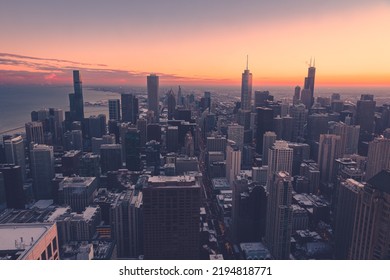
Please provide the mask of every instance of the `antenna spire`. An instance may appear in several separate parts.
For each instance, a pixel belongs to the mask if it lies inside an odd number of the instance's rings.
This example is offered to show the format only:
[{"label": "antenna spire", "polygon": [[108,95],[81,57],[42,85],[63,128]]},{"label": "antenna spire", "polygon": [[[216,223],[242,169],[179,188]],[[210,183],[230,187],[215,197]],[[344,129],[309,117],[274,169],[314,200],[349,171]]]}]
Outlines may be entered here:
[{"label": "antenna spire", "polygon": [[246,66],[246,70],[248,70],[248,54],[247,56],[247,61]]},{"label": "antenna spire", "polygon": [[315,67],[315,56],[314,59],[313,67]]}]

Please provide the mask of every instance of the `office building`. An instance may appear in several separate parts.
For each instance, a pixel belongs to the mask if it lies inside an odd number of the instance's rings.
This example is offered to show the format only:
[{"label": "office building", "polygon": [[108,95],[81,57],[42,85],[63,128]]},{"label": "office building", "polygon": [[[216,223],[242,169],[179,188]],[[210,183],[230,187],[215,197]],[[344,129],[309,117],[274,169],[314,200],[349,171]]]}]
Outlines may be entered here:
[{"label": "office building", "polygon": [[25,209],[25,198],[23,189],[22,172],[20,166],[16,166],[12,164],[0,164],[0,172],[2,175],[4,186],[7,208]]},{"label": "office building", "polygon": [[118,99],[110,99],[108,100],[109,110],[109,120],[114,120],[119,121],[121,120],[120,113],[120,100]]},{"label": "office building", "polygon": [[376,138],[369,143],[368,147],[367,166],[365,180],[367,181],[377,174],[381,171],[386,169],[390,169],[390,139],[380,138]]},{"label": "office building", "polygon": [[111,225],[113,232],[114,239],[116,240],[117,246],[117,252],[118,258],[137,258],[141,255],[143,250],[142,219],[142,213],[143,193],[138,190],[131,189],[122,192],[114,194],[114,198],[111,203],[109,210]]},{"label": "office building", "polygon": [[273,146],[275,142],[277,137],[275,133],[275,132],[268,131],[264,133],[263,138],[263,149],[262,156],[263,154],[262,161],[262,165],[268,165],[268,150]]},{"label": "office building", "polygon": [[274,119],[273,111],[272,109],[265,107],[258,107],[256,108],[257,116],[257,120],[256,141],[256,152],[260,154],[262,154],[263,150],[263,136],[265,132],[270,131],[274,131],[273,124],[273,117]]},{"label": "office building", "polygon": [[321,183],[330,183],[334,173],[334,166],[335,160],[341,156],[341,137],[337,135],[331,134],[321,134],[319,143],[318,162],[319,167],[321,174]]},{"label": "office building", "polygon": [[360,131],[360,126],[348,125],[342,122],[339,122],[334,125],[333,129],[333,133],[340,136],[341,138],[341,150],[343,155],[348,155],[357,154],[358,152],[359,137]]},{"label": "office building", "polygon": [[13,224],[0,224],[0,259],[9,260],[59,260],[59,249],[57,227],[55,223],[17,223]]},{"label": "office building", "polygon": [[148,100],[147,98],[148,104],[148,110],[154,113],[154,121],[158,122],[160,114],[159,109],[159,78],[156,74],[152,74],[148,76],[147,77],[147,88]]},{"label": "office building", "polygon": [[62,157],[62,172],[63,176],[66,176],[79,175],[80,160],[82,155],[82,152],[77,150],[66,151],[65,153]]},{"label": "office building", "polygon": [[84,104],[83,97],[82,82],[79,71],[74,69],[73,74],[74,93],[69,94],[70,109],[70,113],[72,121],[83,121],[84,117]]},{"label": "office building", "polygon": [[43,126],[42,122],[29,122],[25,124],[26,136],[27,140],[27,144],[29,144],[32,142],[34,142],[36,144],[44,144],[44,133]]},{"label": "office building", "polygon": [[252,98],[252,75],[249,70],[248,67],[248,60],[246,68],[242,74],[241,94],[241,109],[244,110],[251,110]]},{"label": "office building", "polygon": [[129,170],[133,171],[137,171],[141,170],[140,145],[140,134],[138,130],[134,128],[135,129],[129,129],[125,135],[125,156],[126,168]]},{"label": "office building", "polygon": [[200,187],[195,178],[188,176],[171,177],[159,176],[149,177],[147,185],[143,190],[143,217],[144,255],[145,259],[154,259],[160,260],[164,259],[173,260],[199,259],[200,249],[200,227],[199,223],[200,217]]},{"label": "office building", "polygon": [[100,156],[96,154],[90,153],[85,153],[81,156],[79,164],[79,175],[82,177],[93,177],[100,178],[101,173],[100,164]]},{"label": "office building", "polygon": [[349,253],[351,248],[353,229],[356,213],[356,209],[358,198],[360,194],[364,189],[364,185],[361,183],[352,179],[347,179],[341,181],[338,185],[338,192],[337,209],[335,221],[335,235],[334,233],[335,241],[335,250],[334,254],[336,259],[348,259]]},{"label": "office building", "polygon": [[122,149],[120,144],[105,144],[101,145],[100,153],[101,165],[101,170],[102,174],[106,174],[109,171],[115,171],[122,168]]},{"label": "office building", "polygon": [[274,174],[281,171],[286,172],[289,174],[292,174],[293,156],[293,149],[289,147],[288,142],[284,141],[276,141],[272,147],[268,151],[268,174],[267,191],[270,192],[270,188],[272,184],[272,179],[274,178]]},{"label": "office building", "polygon": [[376,101],[374,101],[373,96],[374,95],[362,95],[360,100],[357,101],[356,108],[356,118],[355,123],[360,126],[360,133],[363,138],[360,140],[368,141],[366,140],[371,140],[371,134],[373,133],[374,129],[374,121]]},{"label": "office building", "polygon": [[357,201],[350,254],[350,259],[371,259],[387,260],[390,258],[390,254],[389,250],[390,246],[389,232],[388,230],[390,226],[390,192],[389,188],[390,176],[390,170],[383,170],[368,180],[366,185],[359,194]]},{"label": "office building", "polygon": [[230,184],[234,184],[233,183],[239,173],[241,169],[241,154],[242,154],[238,146],[234,144],[228,144],[226,148],[226,176],[229,181]]},{"label": "office building", "polygon": [[166,94],[166,100],[168,112],[168,119],[171,120],[173,119],[175,115],[176,103],[175,95],[172,89]]},{"label": "office building", "polygon": [[239,147],[240,151],[242,151],[244,143],[244,127],[240,125],[235,124],[233,125],[229,125],[228,128],[228,140],[234,141],[237,146]]},{"label": "office building", "polygon": [[121,94],[122,117],[122,122],[130,122],[134,125],[137,121],[139,112],[139,108],[138,99],[135,95],[131,94]]},{"label": "office building", "polygon": [[267,209],[265,240],[266,244],[272,255],[275,259],[289,259],[290,251],[290,244],[292,229],[292,216],[293,210],[291,205],[292,195],[292,185],[289,173],[281,171],[273,174],[271,181],[271,186],[269,190]]},{"label": "office building", "polygon": [[72,211],[80,213],[84,211],[86,207],[92,204],[93,200],[96,195],[97,189],[97,179],[94,177],[65,177],[59,184],[59,196],[65,205],[69,205],[71,207]]},{"label": "office building", "polygon": [[306,123],[307,117],[308,112],[303,104],[297,104],[299,105],[295,105],[291,108],[292,126],[292,141],[295,142],[303,142],[304,140],[304,127]]},{"label": "office building", "polygon": [[[304,81],[304,87],[301,93],[301,97],[302,103],[306,104],[306,108],[310,108],[313,106],[314,102],[314,94],[315,74],[316,70],[315,65],[315,59],[313,66],[311,61],[308,70],[308,74]],[[307,100],[306,102],[304,101]]]},{"label": "office building", "polygon": [[23,182],[25,179],[26,174],[25,149],[23,139],[20,135],[15,137],[11,138],[4,141],[4,147],[6,163],[11,164],[17,165],[21,167]]},{"label": "office building", "polygon": [[42,145],[35,144],[30,151],[30,166],[33,182],[34,195],[37,200],[44,199],[53,199],[52,186],[52,180],[54,177],[54,151],[52,146]]},{"label": "office building", "polygon": [[178,127],[176,126],[168,126],[166,132],[166,144],[167,152],[177,152],[178,148],[179,148],[178,141]]}]

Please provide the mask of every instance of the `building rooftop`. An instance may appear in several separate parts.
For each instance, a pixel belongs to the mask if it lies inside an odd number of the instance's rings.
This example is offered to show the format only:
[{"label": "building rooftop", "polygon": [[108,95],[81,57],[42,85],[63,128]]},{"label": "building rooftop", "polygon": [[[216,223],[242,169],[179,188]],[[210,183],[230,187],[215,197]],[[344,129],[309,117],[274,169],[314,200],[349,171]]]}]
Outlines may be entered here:
[{"label": "building rooftop", "polygon": [[22,258],[36,243],[53,225],[52,223],[35,223],[31,224],[0,224],[0,256],[5,254],[1,251],[9,251],[14,253],[12,254],[18,254],[17,259]]},{"label": "building rooftop", "polygon": [[215,178],[213,179],[212,180],[212,185],[214,190],[225,190],[230,189],[230,185],[229,181],[225,178]]},{"label": "building rooftop", "polygon": [[61,183],[60,181],[60,189],[63,188],[71,187],[74,188],[84,188],[90,186],[96,179],[96,177],[80,177],[76,176],[78,177],[65,177]]},{"label": "building rooftop", "polygon": [[252,243],[240,243],[240,247],[244,254],[246,259],[251,260],[270,259],[271,259],[271,256],[269,250],[260,242],[254,242]]},{"label": "building rooftop", "polygon": [[197,185],[195,177],[189,176],[150,176],[148,180],[148,186],[164,187],[165,186],[192,186]]},{"label": "building rooftop", "polygon": [[390,183],[389,185],[390,179],[390,170],[382,170],[382,171],[375,175],[375,176],[368,180],[368,184],[372,186],[372,187],[388,194],[390,194]]}]

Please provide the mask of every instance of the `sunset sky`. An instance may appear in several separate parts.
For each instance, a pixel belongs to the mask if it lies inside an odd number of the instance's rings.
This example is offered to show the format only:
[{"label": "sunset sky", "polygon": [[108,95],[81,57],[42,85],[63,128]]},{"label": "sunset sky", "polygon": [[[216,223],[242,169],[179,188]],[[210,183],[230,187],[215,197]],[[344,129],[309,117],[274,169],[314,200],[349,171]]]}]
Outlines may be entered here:
[{"label": "sunset sky", "polygon": [[390,0],[333,0],[321,1],[299,0],[247,0],[243,1],[229,0],[131,0],[77,0],[56,1],[52,0],[0,0],[0,84],[63,84],[71,81],[71,69],[81,69],[84,83],[90,84],[125,85],[146,85],[145,76],[150,73],[158,73],[162,84],[225,85],[239,85],[246,62],[246,55],[249,55],[249,68],[253,75],[253,85],[301,85],[307,72],[307,67],[311,57],[316,58],[316,85],[381,85],[390,86]]}]

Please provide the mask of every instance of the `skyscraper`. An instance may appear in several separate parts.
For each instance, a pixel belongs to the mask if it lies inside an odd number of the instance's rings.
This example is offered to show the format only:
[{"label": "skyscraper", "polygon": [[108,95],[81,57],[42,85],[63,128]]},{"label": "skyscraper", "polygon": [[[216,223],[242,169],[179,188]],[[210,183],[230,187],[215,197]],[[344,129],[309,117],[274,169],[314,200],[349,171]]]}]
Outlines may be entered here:
[{"label": "skyscraper", "polygon": [[367,181],[367,185],[363,189],[358,195],[357,204],[355,215],[350,254],[350,259],[378,259],[387,260],[390,258],[390,254],[389,250],[390,246],[389,230],[390,224],[390,188],[389,184],[390,180],[390,170],[383,170]]},{"label": "skyscraper", "polygon": [[21,170],[20,166],[17,166],[13,164],[0,164],[0,171],[3,175],[3,179],[6,199],[7,208],[25,209],[25,200],[23,188],[23,184]]},{"label": "skyscraper", "polygon": [[321,182],[325,183],[329,183],[333,177],[334,169],[334,161],[341,156],[342,151],[341,150],[341,137],[337,135],[331,134],[321,134],[319,143],[318,162],[321,174]]},{"label": "skyscraper", "polygon": [[133,124],[135,124],[138,118],[139,111],[138,100],[135,95],[131,94],[121,94],[122,117],[122,121],[126,122],[130,122]]},{"label": "skyscraper", "polygon": [[290,242],[292,230],[292,216],[293,210],[291,205],[292,193],[292,187],[291,178],[288,172],[277,172],[272,175],[271,183],[272,185],[269,190],[269,194],[267,206],[267,213],[266,224],[265,241],[271,253],[275,259],[289,259],[290,249]]},{"label": "skyscraper", "polygon": [[390,169],[390,139],[381,138],[377,138],[369,143],[367,161],[366,177],[365,178],[366,182],[368,180],[384,169]]},{"label": "skyscraper", "polygon": [[267,131],[263,136],[263,150],[262,165],[268,165],[268,153],[269,149],[273,146],[275,142],[277,137],[275,133],[273,132]]},{"label": "skyscraper", "polygon": [[241,169],[241,152],[239,148],[236,144],[228,144],[226,148],[226,176],[230,183],[232,184],[236,177],[239,173]]},{"label": "skyscraper", "polygon": [[304,88],[302,91],[302,93],[301,98],[303,102],[303,96],[305,91],[307,91],[309,92],[309,96],[308,100],[311,102],[304,105],[311,105],[306,107],[308,108],[312,108],[311,107],[314,103],[314,94],[315,74],[316,70],[315,65],[315,59],[313,66],[311,60],[310,63],[308,70],[308,74],[304,81]]},{"label": "skyscraper", "polygon": [[186,176],[175,177],[173,176],[154,176],[149,178],[147,186],[143,188],[143,219],[144,253],[145,259],[199,259],[200,237],[200,228],[199,224],[200,214],[199,210],[200,204],[200,186],[194,177]]},{"label": "skyscraper", "polygon": [[35,122],[29,122],[25,124],[26,136],[27,140],[27,144],[29,144],[32,142],[34,142],[36,144],[44,144],[44,133],[43,126],[42,122],[36,121],[38,122],[33,121]]},{"label": "skyscraper", "polygon": [[269,131],[273,131],[273,117],[274,119],[273,113],[273,109],[265,107],[258,107],[257,109],[256,107],[257,115],[257,120],[256,141],[256,152],[260,154],[262,154],[263,148],[263,136],[265,132]]},{"label": "skyscraper", "polygon": [[80,74],[78,70],[73,70],[73,75],[74,93],[70,94],[69,93],[70,108],[70,112],[72,121],[83,121],[84,117],[84,104],[83,99],[82,82]]},{"label": "skyscraper", "polygon": [[109,120],[114,120],[119,121],[120,119],[120,100],[118,99],[109,99]]},{"label": "skyscraper", "polygon": [[166,100],[168,111],[168,119],[171,120],[174,118],[176,106],[176,101],[174,93],[172,89],[167,93],[166,98],[168,100]]},{"label": "skyscraper", "polygon": [[244,127],[240,125],[235,124],[233,125],[229,125],[228,128],[228,140],[234,141],[241,151],[242,151],[244,143]]},{"label": "skyscraper", "polygon": [[267,187],[267,191],[271,191],[270,190],[272,183],[272,179],[274,176],[274,174],[281,171],[286,172],[289,174],[292,174],[293,156],[293,149],[289,147],[288,142],[284,141],[276,141],[272,148],[268,149],[268,174]]},{"label": "skyscraper", "polygon": [[360,100],[357,101],[356,112],[356,124],[361,126],[360,127],[360,133],[363,138],[361,138],[361,140],[368,141],[372,139],[371,136],[374,130],[374,125],[375,109],[376,103],[374,100],[373,95],[362,95]]},{"label": "skyscraper", "polygon": [[148,76],[147,77],[147,83],[148,103],[148,110],[153,112],[154,114],[154,119],[157,123],[158,122],[160,113],[159,112],[159,99],[158,95],[159,89],[159,76],[155,75],[156,74],[152,74]]},{"label": "skyscraper", "polygon": [[141,167],[140,150],[140,133],[137,129],[133,128],[130,128],[125,135],[125,157],[126,167],[128,170],[135,171],[139,171]]},{"label": "skyscraper", "polygon": [[45,199],[53,199],[52,188],[52,180],[54,176],[54,152],[52,146],[42,145],[34,145],[33,149],[30,152],[30,166],[33,179],[33,187],[36,200]]},{"label": "skyscraper", "polygon": [[241,109],[244,110],[251,110],[252,94],[252,75],[249,70],[248,67],[248,59],[247,62],[246,68],[243,73],[242,76],[241,95]]},{"label": "skyscraper", "polygon": [[26,174],[25,152],[25,149],[22,136],[18,136],[4,141],[6,163],[13,164],[20,166],[22,172],[22,176],[23,180],[24,181]]}]

